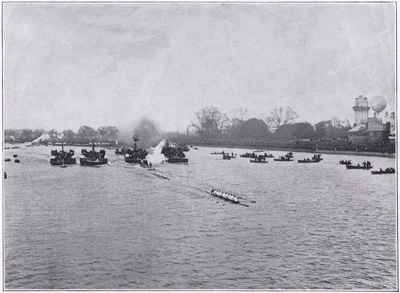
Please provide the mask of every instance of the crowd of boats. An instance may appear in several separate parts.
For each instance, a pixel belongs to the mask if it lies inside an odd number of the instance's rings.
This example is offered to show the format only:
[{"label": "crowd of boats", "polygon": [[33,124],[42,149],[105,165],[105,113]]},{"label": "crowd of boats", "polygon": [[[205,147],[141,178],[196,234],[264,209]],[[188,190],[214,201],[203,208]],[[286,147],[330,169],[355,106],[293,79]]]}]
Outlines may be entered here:
[{"label": "crowd of boats", "polygon": [[[147,159],[149,154],[146,150],[138,148],[134,139],[134,148],[123,148],[114,150],[116,155],[123,155],[126,163],[140,164],[142,166],[154,171],[153,174],[158,177],[169,180],[168,176],[155,170]],[[93,141],[91,150],[82,149],[79,161],[80,165],[85,166],[94,166],[103,165],[108,163],[105,150],[96,151]],[[177,147],[166,141],[164,145],[161,149],[161,153],[166,157],[166,162],[173,163],[181,163],[188,164],[188,158],[183,154],[189,150],[184,147]],[[250,153],[246,153],[239,156],[243,158],[250,158],[250,163],[268,163],[267,158],[273,158],[277,162],[287,162],[294,161],[294,156],[291,151],[286,154],[277,158],[261,150]],[[74,150],[65,151],[63,143],[61,151],[55,150],[51,150],[50,164],[65,167],[69,165],[77,164]],[[221,191],[217,189],[213,188],[209,192],[211,195],[232,203],[247,206],[239,201],[238,197],[230,193]],[[371,161],[366,161],[361,164],[353,165],[351,160],[340,160],[338,164],[345,165],[347,169],[357,169],[368,170],[373,168]],[[323,159],[320,154],[315,154],[310,158],[299,159],[297,163],[320,163]],[[223,151],[211,153],[213,155],[222,155],[222,159],[229,160],[238,156],[236,154]],[[376,171],[371,171],[372,175],[379,174],[391,174],[395,173],[395,168],[387,168]],[[15,162],[20,164],[20,161],[14,153]],[[11,161],[10,157],[5,159],[6,162]],[[4,172],[4,178],[8,178],[6,172]]]},{"label": "crowd of boats", "polygon": [[[255,151],[252,153],[248,152],[240,155],[241,158],[250,158],[250,163],[268,163],[267,158],[271,158],[275,157],[271,154],[267,154],[265,151],[264,154],[258,154],[255,152],[263,152],[261,151]],[[373,168],[373,167],[370,161],[366,161],[361,164],[353,165],[351,160],[340,160],[338,164],[345,165],[347,169],[355,169],[368,170]],[[300,163],[320,163],[323,159],[320,154],[315,154],[310,158],[298,159],[297,162]],[[274,159],[274,161],[279,162],[287,162],[294,161],[292,152],[288,152],[288,153],[284,155]],[[372,174],[391,174],[395,173],[395,168],[386,168],[385,170],[381,169],[378,171],[371,171]],[[223,159],[232,158],[233,156],[236,157],[236,155],[227,153],[223,151],[221,152],[217,152],[211,153],[212,155],[221,154],[223,155]]]},{"label": "crowd of boats", "polygon": [[[147,159],[149,154],[146,150],[138,148],[135,140],[133,148],[123,148],[114,150],[116,155],[123,155],[125,163],[139,164],[147,167],[151,167],[151,163]],[[91,150],[83,149],[81,151],[81,155],[79,159],[79,164],[82,166],[96,166],[108,164],[108,159],[106,156],[106,150],[103,149],[99,151],[95,150],[95,144],[93,141]],[[189,160],[183,152],[188,150],[183,147],[177,147],[166,141],[164,145],[161,149],[161,154],[163,154],[165,158],[164,162],[171,163],[181,163],[188,164]],[[65,167],[68,165],[73,165],[77,163],[74,150],[70,149],[69,151],[64,150],[64,145],[62,142],[61,146],[61,150],[51,150],[50,157],[50,165]],[[15,159],[15,163],[20,163],[20,159]],[[5,162],[11,161],[11,159],[6,157]],[[14,158],[18,157],[15,153]],[[9,150],[9,147],[5,148]]]},{"label": "crowd of boats", "polygon": [[[149,154],[146,150],[138,148],[134,139],[134,148],[123,148],[114,150],[116,155],[123,155],[125,163],[139,164],[146,167],[151,167],[152,164],[147,159]],[[189,161],[185,154],[190,148],[187,146],[178,147],[170,144],[167,139],[161,149],[161,153],[165,158],[165,162],[172,163],[181,163],[188,164]],[[96,151],[94,142],[92,142],[92,150],[81,149],[80,165],[85,166],[95,166],[107,164],[108,160],[105,150]],[[250,163],[268,163],[267,158],[273,158],[277,162],[287,162],[294,161],[292,151],[286,154],[277,158],[270,154],[262,150],[258,150],[251,153],[249,152],[240,155],[241,158],[250,158]],[[76,164],[76,160],[74,150],[65,151],[63,143],[61,151],[55,150],[51,150],[50,164],[64,167],[68,165]],[[369,170],[373,168],[371,161],[366,161],[361,164],[354,165],[350,160],[340,160],[338,164],[345,165],[348,170],[354,169]],[[314,154],[311,158],[297,159],[298,163],[318,163],[322,161],[321,154]],[[237,154],[223,151],[221,152],[213,152],[212,155],[222,155],[222,159],[229,160],[237,157]],[[377,171],[371,171],[372,174],[391,174],[395,173],[395,168],[388,168]],[[14,153],[14,161],[20,164],[20,160]],[[5,162],[11,161],[11,158],[6,158]],[[14,146],[13,149],[19,148],[18,146]],[[194,147],[190,147],[194,149],[199,149]],[[5,148],[10,150],[10,147]]]},{"label": "crowd of boats", "polygon": [[[124,148],[114,150],[116,155],[123,155],[125,163],[139,164],[147,167],[151,167],[151,163],[147,159],[149,154],[146,150],[138,148],[135,140],[133,148]],[[103,165],[108,163],[105,150],[95,151],[94,142],[92,144],[92,150],[89,151],[85,149],[81,149],[80,165],[85,166],[92,166]],[[188,163],[188,160],[183,152],[182,148],[171,145],[166,141],[165,145],[162,147],[161,152],[165,157],[167,163]],[[55,165],[68,165],[75,164],[77,160],[73,157],[74,153],[72,150],[65,152],[62,145],[62,149],[60,152],[56,151],[51,151],[51,155],[50,164]]]},{"label": "crowd of boats", "polygon": [[[20,159],[19,159],[17,154],[14,154],[13,156],[15,164],[16,163],[20,163]],[[11,158],[5,158],[5,162],[10,162],[11,160]]]}]

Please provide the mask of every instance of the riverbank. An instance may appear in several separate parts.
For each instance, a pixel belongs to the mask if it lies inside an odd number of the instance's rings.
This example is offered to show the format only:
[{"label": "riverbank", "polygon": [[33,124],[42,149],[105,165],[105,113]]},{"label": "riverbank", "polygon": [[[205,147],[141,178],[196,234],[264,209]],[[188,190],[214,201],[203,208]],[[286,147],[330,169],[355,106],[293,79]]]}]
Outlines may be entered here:
[{"label": "riverbank", "polygon": [[[266,152],[271,151],[294,152],[315,153],[328,154],[347,155],[362,156],[379,157],[383,157],[394,158],[397,156],[393,153],[391,154],[387,153],[371,152],[347,151],[324,150],[320,149],[312,150],[307,149],[287,148],[261,148]],[[203,144],[199,144],[195,146],[212,147],[225,149],[241,148],[245,149],[256,150],[254,147],[244,146],[220,146]]]}]

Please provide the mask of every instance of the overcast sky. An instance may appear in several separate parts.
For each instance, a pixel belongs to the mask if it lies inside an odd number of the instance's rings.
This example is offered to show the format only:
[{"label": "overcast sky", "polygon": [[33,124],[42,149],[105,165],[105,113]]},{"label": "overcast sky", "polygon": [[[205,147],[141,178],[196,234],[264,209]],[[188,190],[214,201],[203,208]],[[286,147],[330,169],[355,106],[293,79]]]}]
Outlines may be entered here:
[{"label": "overcast sky", "polygon": [[166,131],[185,130],[200,109],[205,106],[215,106],[224,114],[243,106],[248,109],[248,118],[265,118],[273,107],[290,106],[301,116],[298,120],[314,123],[336,116],[354,121],[353,107],[356,96],[365,95],[370,99],[380,94],[388,100],[387,110],[395,111],[395,3],[331,4],[326,3],[300,4],[269,3],[257,4],[185,4],[159,3],[91,4],[3,3],[3,124],[3,128],[37,128],[78,131],[79,126],[116,126],[122,128],[145,116],[151,117]]}]

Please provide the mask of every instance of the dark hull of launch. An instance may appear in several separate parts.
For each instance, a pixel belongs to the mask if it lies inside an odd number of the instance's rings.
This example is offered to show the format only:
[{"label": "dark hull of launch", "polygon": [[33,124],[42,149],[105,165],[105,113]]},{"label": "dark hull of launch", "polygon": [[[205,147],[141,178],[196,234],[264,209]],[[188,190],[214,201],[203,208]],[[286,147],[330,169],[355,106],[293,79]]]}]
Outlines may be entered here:
[{"label": "dark hull of launch", "polygon": [[94,159],[90,158],[80,158],[80,165],[83,166],[90,166],[103,165],[108,163],[108,159],[106,158],[98,158]]},{"label": "dark hull of launch", "polygon": [[71,165],[76,164],[76,158],[72,158],[68,159],[50,159],[50,164],[53,165],[58,165],[56,166],[63,165]]}]

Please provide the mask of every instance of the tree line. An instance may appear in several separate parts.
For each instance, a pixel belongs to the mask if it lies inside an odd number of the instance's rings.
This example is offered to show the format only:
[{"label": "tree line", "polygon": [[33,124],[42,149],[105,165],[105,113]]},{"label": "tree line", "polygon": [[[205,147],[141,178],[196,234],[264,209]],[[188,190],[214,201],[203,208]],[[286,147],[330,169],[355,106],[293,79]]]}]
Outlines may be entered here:
[{"label": "tree line", "polygon": [[86,144],[93,141],[97,142],[108,143],[112,145],[133,145],[134,139],[139,146],[147,148],[148,146],[153,145],[161,140],[163,134],[159,129],[155,122],[145,117],[135,126],[132,129],[120,131],[116,126],[108,126],[100,127],[96,129],[89,126],[81,126],[77,132],[70,130],[66,130],[59,132],[54,129],[47,131],[43,129],[38,129],[34,130],[30,129],[20,129],[16,130],[12,129],[6,129],[4,132],[5,142],[31,142],[45,134],[49,136],[51,142],[62,141],[68,144]]},{"label": "tree line", "polygon": [[265,120],[261,119],[251,118],[246,120],[245,118],[247,111],[244,107],[237,109],[230,114],[223,114],[217,107],[205,107],[196,113],[197,121],[192,121],[187,130],[187,135],[190,136],[190,131],[193,127],[195,131],[194,135],[204,139],[287,139],[303,139],[326,138],[333,139],[347,137],[348,131],[351,127],[349,120],[342,120],[337,117],[332,117],[331,119],[319,122],[314,125],[307,122],[295,122],[299,115],[290,107],[282,107],[276,108],[270,111],[269,115],[265,117]]},{"label": "tree line", "polygon": [[103,142],[108,142],[117,140],[119,136],[119,131],[117,127],[111,126],[103,127],[99,127],[97,130],[91,127],[87,126],[81,126],[76,134],[73,130],[66,130],[59,132],[54,129],[47,131],[43,129],[38,129],[34,130],[30,129],[18,129],[20,130],[7,129],[4,131],[5,137],[5,141],[11,141],[30,142],[38,138],[44,134],[48,134],[50,136],[50,140],[53,141],[61,140],[67,143],[87,143],[92,140]]},{"label": "tree line", "polygon": [[186,133],[173,132],[164,134],[153,120],[144,117],[132,130],[120,131],[116,126],[106,126],[95,129],[89,126],[81,126],[77,132],[66,130],[59,132],[54,129],[47,131],[40,129],[33,130],[29,129],[14,130],[10,129],[5,130],[5,141],[16,141],[31,142],[46,132],[52,141],[63,141],[67,143],[87,143],[92,141],[107,142],[114,144],[132,145],[134,138],[143,148],[155,144],[164,138],[180,140],[190,138],[194,138],[207,141],[213,139],[256,140],[312,139],[316,138],[321,139],[327,138],[332,139],[346,137],[351,126],[348,120],[344,120],[334,117],[328,120],[319,122],[314,125],[307,122],[295,122],[300,117],[291,107],[281,107],[273,109],[265,119],[246,118],[248,113],[246,108],[239,108],[228,114],[222,112],[215,107],[204,107],[195,113],[197,120],[193,121],[188,125]]}]

